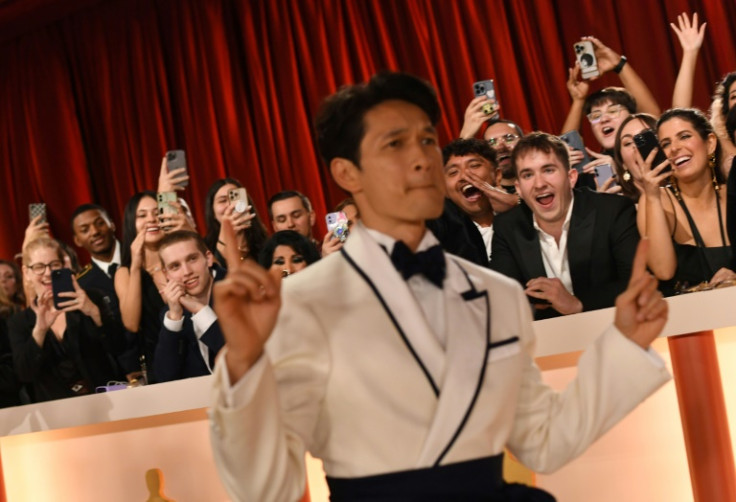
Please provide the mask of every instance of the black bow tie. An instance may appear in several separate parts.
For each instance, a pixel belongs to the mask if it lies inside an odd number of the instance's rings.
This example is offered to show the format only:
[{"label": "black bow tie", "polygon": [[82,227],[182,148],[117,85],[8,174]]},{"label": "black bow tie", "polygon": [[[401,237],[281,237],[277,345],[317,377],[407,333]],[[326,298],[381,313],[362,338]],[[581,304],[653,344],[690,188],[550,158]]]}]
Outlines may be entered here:
[{"label": "black bow tie", "polygon": [[415,254],[410,250],[406,244],[401,241],[396,241],[391,256],[392,261],[397,270],[401,273],[402,277],[406,280],[416,274],[422,274],[431,282],[441,289],[446,272],[446,266],[443,251],[439,245],[435,245],[424,251]]}]

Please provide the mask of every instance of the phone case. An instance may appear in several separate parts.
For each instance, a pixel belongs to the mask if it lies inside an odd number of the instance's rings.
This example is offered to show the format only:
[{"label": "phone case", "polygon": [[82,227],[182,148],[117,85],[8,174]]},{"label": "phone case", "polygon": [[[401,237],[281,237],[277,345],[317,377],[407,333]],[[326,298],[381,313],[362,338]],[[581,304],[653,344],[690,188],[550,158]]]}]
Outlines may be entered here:
[{"label": "phone case", "polygon": [[571,166],[581,173],[584,166],[591,161],[590,157],[585,149],[582,137],[580,135],[577,130],[572,130],[561,135],[560,138],[562,140],[573,148],[582,152],[584,156],[582,160],[573,166]]},{"label": "phone case", "polygon": [[[181,168],[187,168],[186,155],[184,150],[170,150],[172,151],[167,151],[165,155],[166,159],[166,167],[169,172],[174,169]],[[188,181],[187,181],[176,184],[179,186],[184,187],[188,186]]]},{"label": "phone case", "polygon": [[[635,135],[634,135],[633,140],[643,159],[646,159],[654,148],[660,148],[656,154],[651,166],[653,168],[659,165],[663,162],[667,160],[667,158],[660,146],[656,134],[651,130],[649,129]],[[663,172],[671,170],[671,166],[667,166]]]},{"label": "phone case", "polygon": [[234,206],[234,211],[239,213],[243,213],[247,210],[248,204],[247,193],[245,188],[241,187],[241,188],[232,189],[228,191],[228,197],[230,204]]},{"label": "phone case", "polygon": [[175,192],[158,192],[157,195],[157,200],[158,212],[159,216],[166,214],[174,214],[178,211],[168,202],[176,202],[178,198]]},{"label": "phone case", "polygon": [[495,90],[495,85],[493,79],[488,80],[480,81],[474,83],[473,86],[474,96],[485,96],[490,99],[496,99]]},{"label": "phone case", "polygon": [[74,288],[72,278],[72,271],[66,267],[61,269],[52,271],[51,275],[53,298],[54,306],[58,309],[60,309],[59,304],[66,301],[69,301],[69,298],[57,296],[62,292],[73,292]]},{"label": "phone case", "polygon": [[328,232],[330,232],[342,242],[346,241],[348,234],[348,219],[344,212],[340,211],[341,212],[334,212],[326,214],[326,221]]},{"label": "phone case", "polygon": [[30,203],[29,206],[29,221],[33,220],[36,216],[42,215],[40,222],[45,223],[47,222],[46,209],[46,203]]},{"label": "phone case", "polygon": [[597,186],[600,187],[611,178],[615,176],[612,166],[609,164],[603,164],[596,167],[595,174]]},{"label": "phone case", "polygon": [[574,44],[574,48],[576,59],[580,65],[581,71],[581,75],[583,79],[588,79],[599,75],[596,55],[595,57],[594,47],[591,41],[587,40],[583,40]]}]

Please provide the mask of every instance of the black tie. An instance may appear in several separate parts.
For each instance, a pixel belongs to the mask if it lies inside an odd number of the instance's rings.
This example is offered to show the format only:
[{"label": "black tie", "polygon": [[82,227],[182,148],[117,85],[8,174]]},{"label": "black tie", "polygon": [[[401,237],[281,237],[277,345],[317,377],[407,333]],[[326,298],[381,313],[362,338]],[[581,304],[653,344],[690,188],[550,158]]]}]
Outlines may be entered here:
[{"label": "black tie", "polygon": [[114,276],[116,271],[118,267],[118,264],[114,263],[111,263],[108,267],[107,271],[109,276],[114,279]]},{"label": "black tie", "polygon": [[416,274],[422,274],[431,282],[441,289],[445,275],[446,267],[443,251],[439,245],[433,246],[424,251],[415,254],[410,250],[406,244],[401,241],[396,241],[391,256],[392,261],[397,270],[401,273],[402,277],[406,280]]}]

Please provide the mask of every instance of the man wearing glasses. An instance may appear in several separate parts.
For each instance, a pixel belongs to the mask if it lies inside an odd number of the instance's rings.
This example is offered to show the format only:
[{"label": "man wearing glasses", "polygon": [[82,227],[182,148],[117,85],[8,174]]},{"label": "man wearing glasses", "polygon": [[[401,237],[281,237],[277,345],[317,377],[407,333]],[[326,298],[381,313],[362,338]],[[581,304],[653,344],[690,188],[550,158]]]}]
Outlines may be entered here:
[{"label": "man wearing glasses", "polygon": [[515,145],[524,134],[520,126],[510,120],[502,119],[497,119],[490,122],[484,133],[484,138],[496,153],[497,166],[496,179],[496,184],[511,194],[516,193],[514,182],[516,178],[513,167],[511,164],[511,154]]}]

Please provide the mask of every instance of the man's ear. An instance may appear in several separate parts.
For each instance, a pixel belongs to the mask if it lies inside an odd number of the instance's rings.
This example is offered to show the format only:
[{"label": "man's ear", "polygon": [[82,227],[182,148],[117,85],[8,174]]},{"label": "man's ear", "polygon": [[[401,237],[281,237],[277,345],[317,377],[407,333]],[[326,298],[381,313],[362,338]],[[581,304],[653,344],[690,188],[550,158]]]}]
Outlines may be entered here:
[{"label": "man's ear", "polygon": [[212,267],[214,263],[214,259],[213,254],[209,251],[208,250],[205,254],[205,256],[207,263],[208,268]]},{"label": "man's ear", "polygon": [[570,181],[571,189],[574,188],[578,179],[578,170],[572,167],[570,168],[569,169],[568,176]]},{"label": "man's ear", "polygon": [[330,168],[332,176],[336,183],[342,188],[352,194],[362,191],[361,180],[359,167],[350,160],[345,158],[337,157],[332,160],[330,164]]}]

